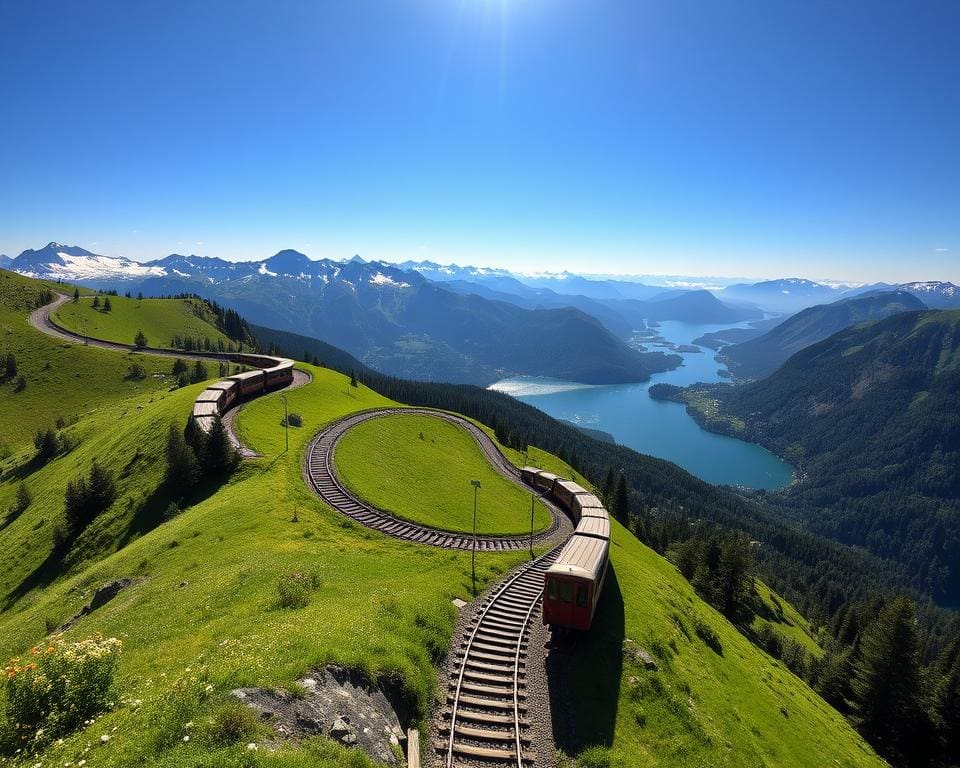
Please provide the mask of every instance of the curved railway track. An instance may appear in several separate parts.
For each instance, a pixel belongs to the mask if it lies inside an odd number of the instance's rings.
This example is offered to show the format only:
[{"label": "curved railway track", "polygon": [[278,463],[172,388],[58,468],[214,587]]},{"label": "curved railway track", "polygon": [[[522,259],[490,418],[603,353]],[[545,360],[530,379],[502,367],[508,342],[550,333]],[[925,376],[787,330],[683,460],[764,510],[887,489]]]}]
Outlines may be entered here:
[{"label": "curved railway track", "polygon": [[483,764],[523,768],[536,762],[538,757],[530,748],[526,677],[529,634],[531,622],[540,608],[545,573],[561,551],[559,546],[536,560],[522,566],[497,586],[477,608],[463,639],[452,660],[446,708],[442,713],[441,737],[435,746],[445,768]]},{"label": "curved railway track", "polygon": [[[332,508],[366,526],[395,537],[423,544],[450,549],[469,550],[473,545],[473,538],[471,534],[434,528],[403,520],[363,501],[348,490],[337,474],[334,463],[334,456],[337,443],[348,430],[366,421],[386,415],[425,415],[442,419],[461,427],[471,434],[490,463],[500,474],[528,490],[522,482],[519,470],[503,455],[485,432],[468,420],[445,412],[414,408],[383,408],[350,415],[328,425],[309,444],[305,458],[304,473],[310,485],[321,499]],[[477,551],[507,551],[528,549],[532,538],[528,535],[504,536],[478,535],[477,540]],[[551,512],[552,522],[549,528],[533,536],[533,544],[542,543],[557,537],[567,538],[572,528],[566,515],[550,501],[542,499]]]}]

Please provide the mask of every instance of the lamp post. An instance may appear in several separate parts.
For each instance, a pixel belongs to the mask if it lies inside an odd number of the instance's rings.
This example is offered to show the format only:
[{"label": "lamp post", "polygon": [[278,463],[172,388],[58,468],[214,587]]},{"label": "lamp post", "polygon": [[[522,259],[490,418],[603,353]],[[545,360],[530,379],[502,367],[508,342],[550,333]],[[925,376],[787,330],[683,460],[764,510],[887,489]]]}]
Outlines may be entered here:
[{"label": "lamp post", "polygon": [[535,491],[531,491],[530,525],[530,551],[531,559],[533,556],[533,545],[534,523],[534,517],[535,503],[537,495]]},{"label": "lamp post", "polygon": [[281,393],[280,396],[283,402],[284,407],[285,447],[285,454],[289,449],[289,425],[288,410],[287,399],[285,395]]},{"label": "lamp post", "polygon": [[470,481],[474,489],[473,529],[472,564],[472,580],[475,594],[476,591],[476,584],[475,565],[477,538],[477,493],[481,486],[480,481],[475,480]]}]

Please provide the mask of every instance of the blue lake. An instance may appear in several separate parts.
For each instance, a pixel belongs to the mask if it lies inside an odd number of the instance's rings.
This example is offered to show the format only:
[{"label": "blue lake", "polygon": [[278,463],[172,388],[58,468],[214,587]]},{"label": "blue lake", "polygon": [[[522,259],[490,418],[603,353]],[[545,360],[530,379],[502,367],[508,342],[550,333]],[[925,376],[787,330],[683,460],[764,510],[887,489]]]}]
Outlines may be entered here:
[{"label": "blue lake", "polygon": [[[647,392],[650,385],[663,382],[682,386],[698,382],[716,382],[725,380],[718,374],[722,366],[714,360],[714,350],[705,349],[700,353],[680,353],[684,364],[676,370],[654,375],[649,383],[622,385],[587,385],[539,377],[510,377],[493,384],[490,388],[506,392],[554,417],[610,433],[619,443],[640,452],[672,461],[705,481],[753,488],[774,489],[788,484],[792,477],[792,468],[772,453],[757,445],[705,431],[687,414],[684,405],[652,400]],[[728,325],[699,325],[665,321],[656,329],[662,337],[676,344],[688,344],[704,333],[732,327]],[[657,346],[647,345],[648,350],[658,350]]]}]

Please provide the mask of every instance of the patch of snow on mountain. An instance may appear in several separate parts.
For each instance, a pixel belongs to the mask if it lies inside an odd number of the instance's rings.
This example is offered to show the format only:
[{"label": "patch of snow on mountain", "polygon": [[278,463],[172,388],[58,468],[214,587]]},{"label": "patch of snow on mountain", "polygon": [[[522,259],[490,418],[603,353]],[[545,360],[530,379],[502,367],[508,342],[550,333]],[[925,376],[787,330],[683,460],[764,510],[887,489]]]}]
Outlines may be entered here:
[{"label": "patch of snow on mountain", "polygon": [[374,285],[388,285],[400,288],[409,288],[411,284],[404,282],[399,282],[380,272],[377,272],[368,282]]},{"label": "patch of snow on mountain", "polygon": [[138,278],[154,276],[166,276],[164,268],[147,266],[123,257],[117,258],[96,255],[86,256],[75,256],[60,251],[57,255],[63,264],[50,263],[46,272],[49,277],[73,280],[123,278]]},{"label": "patch of snow on mountain", "polygon": [[266,275],[276,277],[277,273],[268,270],[265,263],[261,263],[259,268],[258,273],[262,275]]}]

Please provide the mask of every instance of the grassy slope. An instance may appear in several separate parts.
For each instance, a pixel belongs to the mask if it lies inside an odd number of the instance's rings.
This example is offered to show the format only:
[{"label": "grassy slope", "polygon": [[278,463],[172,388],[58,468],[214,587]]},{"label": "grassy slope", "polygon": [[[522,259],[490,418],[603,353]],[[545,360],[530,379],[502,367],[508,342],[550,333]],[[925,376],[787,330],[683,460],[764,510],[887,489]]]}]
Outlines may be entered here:
[{"label": "grassy slope", "polygon": [[[344,482],[356,493],[380,508],[404,518],[435,527],[470,532],[473,524],[473,490],[470,484],[471,479],[481,480],[478,507],[478,532],[495,534],[527,533],[530,525],[530,494],[505,479],[492,469],[473,438],[457,426],[427,416],[394,416],[366,422],[347,433],[337,447],[336,466]],[[537,502],[533,525],[538,532],[550,524],[550,514],[544,504]]]},{"label": "grassy slope", "polygon": [[192,299],[139,299],[114,296],[110,298],[112,307],[110,312],[94,309],[90,299],[82,299],[78,302],[68,302],[61,306],[53,318],[56,323],[69,330],[95,338],[132,345],[138,330],[142,330],[151,346],[165,348],[170,346],[175,335],[197,339],[209,338],[215,348],[219,339],[225,345],[232,342],[215,326],[213,314],[199,301]]},{"label": "grassy slope", "polygon": [[[703,602],[673,566],[614,524],[611,570],[594,627],[569,660],[578,741],[608,746],[611,765],[706,766],[878,766],[883,764],[847,723],[803,682],[748,641],[716,611]],[[627,637],[654,654],[660,669],[649,671],[627,658],[619,667],[620,648]],[[719,651],[711,649],[696,629],[706,625],[719,640]],[[590,660],[598,658],[617,659],[617,664],[597,665]]]},{"label": "grassy slope", "polygon": [[[99,631],[122,638],[125,644],[118,688],[125,699],[143,699],[141,708],[123,705],[46,756],[75,761],[84,746],[103,733],[114,733],[108,747],[96,749],[96,765],[192,765],[208,750],[200,739],[182,743],[185,722],[200,722],[237,685],[285,685],[315,665],[334,659],[375,673],[401,676],[422,712],[432,697],[435,683],[434,661],[447,642],[456,616],[450,599],[469,596],[469,556],[406,544],[359,527],[323,507],[301,482],[298,458],[316,425],[357,409],[388,403],[365,388],[350,388],[344,376],[314,368],[315,382],[288,395],[311,428],[291,431],[291,453],[277,457],[283,438],[275,417],[283,409],[276,394],[249,404],[241,416],[245,436],[266,458],[246,464],[226,487],[153,530],[143,530],[145,512],[138,513],[140,494],[151,492],[160,481],[164,432],[170,422],[182,422],[196,388],[175,391],[118,421],[117,410],[107,409],[73,427],[81,441],[77,450],[28,476],[36,500],[20,518],[0,532],[0,545],[6,552],[31,539],[20,566],[8,561],[4,597],[13,591],[17,601],[0,616],[0,653],[15,654],[44,637],[45,623],[60,624],[88,601],[93,588],[115,577],[134,576],[146,579],[70,629],[72,637]],[[50,524],[61,515],[64,484],[96,457],[119,475],[139,449],[143,452],[121,484],[119,501],[86,533],[80,548],[108,553],[101,562],[77,566],[42,589],[16,590],[47,556]],[[277,577],[294,569],[316,571],[323,582],[309,607],[296,612],[275,607]],[[318,756],[292,750],[276,756],[257,755],[261,764],[343,766],[342,753]],[[481,556],[478,560],[480,587],[523,558],[521,554]],[[244,750],[237,746],[207,760],[224,765],[231,754],[238,760]],[[16,485],[1,483],[0,505],[10,505]],[[114,541],[127,538],[126,547],[113,553]]]},{"label": "grassy slope", "polygon": [[[71,428],[79,447],[39,469],[28,466],[26,453],[13,457],[33,491],[34,502],[18,519],[0,529],[5,610],[0,614],[0,653],[20,653],[87,603],[94,587],[116,577],[135,576],[144,580],[75,625],[68,634],[79,638],[98,631],[124,639],[116,709],[40,757],[43,765],[86,759],[89,766],[200,765],[339,766],[351,760],[322,740],[298,750],[248,754],[242,745],[216,749],[202,735],[210,714],[236,685],[285,685],[314,665],[333,659],[377,673],[400,676],[421,712],[435,689],[433,662],[447,642],[455,616],[449,599],[469,596],[469,554],[443,552],[378,536],[325,509],[303,486],[298,459],[317,426],[353,410],[390,403],[365,388],[351,388],[344,376],[313,368],[314,383],[289,393],[292,408],[304,414],[305,428],[290,431],[291,451],[282,455],[281,404],[277,394],[249,403],[239,418],[242,435],[265,458],[245,464],[224,488],[191,506],[173,520],[153,528],[166,501],[160,482],[164,433],[169,423],[181,423],[198,386],[104,405]],[[840,765],[875,763],[854,733],[806,687],[752,646],[698,599],[674,568],[615,526],[614,568],[595,631],[579,646],[571,668],[585,695],[578,718],[579,732],[612,742],[613,757],[625,765],[815,765],[827,754]],[[95,457],[119,476],[120,498],[82,537],[63,574],[55,561],[45,569],[50,529],[61,514],[66,480],[87,469]],[[316,571],[323,582],[308,608],[282,611],[275,606],[276,577],[293,569]],[[664,656],[659,673],[650,673],[618,664],[623,633]],[[493,579],[523,555],[484,555],[479,561],[481,579]],[[723,642],[723,657],[706,648],[693,629],[694,615],[710,624]],[[0,482],[0,510],[11,503],[17,483],[10,476]],[[532,450],[538,463],[563,471],[557,459]],[[604,648],[604,664],[588,664],[593,648]],[[191,742],[181,740],[190,721],[196,723]],[[507,451],[518,464],[524,457]]]},{"label": "grassy slope", "polygon": [[[42,288],[64,291],[63,286],[31,279],[0,269],[0,354],[13,352],[18,361],[19,371],[27,381],[26,389],[18,393],[11,382],[0,381],[0,459],[9,451],[29,443],[37,428],[51,426],[59,415],[67,419],[93,411],[120,398],[158,391],[170,387],[170,381],[158,376],[170,370],[170,361],[142,355],[125,355],[56,340],[30,328],[26,320]],[[145,380],[135,381],[127,378],[129,366],[135,362],[141,363],[150,375]]]}]

